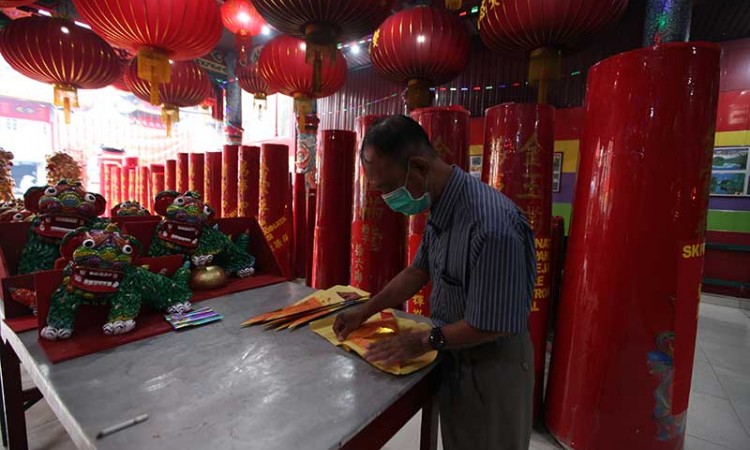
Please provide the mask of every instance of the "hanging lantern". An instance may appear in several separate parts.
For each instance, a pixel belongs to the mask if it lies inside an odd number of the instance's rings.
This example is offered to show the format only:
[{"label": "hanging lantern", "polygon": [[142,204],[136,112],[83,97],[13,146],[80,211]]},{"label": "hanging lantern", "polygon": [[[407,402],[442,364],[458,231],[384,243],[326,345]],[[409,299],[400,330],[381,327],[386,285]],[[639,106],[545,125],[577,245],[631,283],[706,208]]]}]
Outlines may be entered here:
[{"label": "hanging lantern", "polygon": [[114,81],[118,74],[118,57],[110,46],[93,32],[77,25],[68,19],[37,16],[21,18],[10,22],[0,33],[0,51],[10,66],[22,74],[35,80],[54,85],[54,105],[64,107],[66,124],[70,122],[70,109],[78,106],[77,89],[93,89],[105,87]]},{"label": "hanging lantern", "polygon": [[129,66],[130,62],[129,60],[122,58],[118,58],[118,63],[119,67],[118,72],[119,73],[117,77],[111,84],[111,86],[121,91],[130,92],[125,82],[124,77],[126,71]]},{"label": "hanging lantern", "polygon": [[73,0],[76,9],[93,30],[114,46],[137,52],[137,76],[148,82],[150,104],[158,105],[162,103],[159,96],[159,84],[170,82],[169,60],[181,61],[194,59],[210,52],[220,39],[222,30],[219,8],[215,0],[172,0],[168,2],[153,0]]},{"label": "hanging lantern", "polygon": [[33,4],[36,0],[0,0],[0,8],[15,8],[19,7]]},{"label": "hanging lantern", "polygon": [[[167,125],[167,136],[171,136],[171,128],[172,124],[179,121],[179,108],[199,105],[205,98],[211,94],[211,85],[208,75],[198,64],[192,61],[176,61],[170,64],[171,72],[171,82],[159,86],[159,97],[163,101],[162,112],[162,121]],[[147,81],[139,77],[138,64],[132,60],[125,74],[125,82],[132,93],[142,100],[149,101],[150,97],[150,87]]]},{"label": "hanging lantern", "polygon": [[530,52],[529,83],[538,87],[538,103],[546,103],[548,81],[561,78],[561,58],[559,46],[572,44],[584,37],[599,31],[619,19],[628,4],[628,0],[569,0],[562,2],[555,0],[539,0],[532,2],[525,0],[505,0],[501,3],[495,0],[482,0],[478,22],[481,39],[490,49],[505,52]]},{"label": "hanging lantern", "polygon": [[[314,84],[321,79],[320,72],[327,59],[329,65],[336,62],[337,58],[341,56],[337,50],[336,44],[360,39],[368,34],[384,20],[391,12],[395,0],[287,0],[282,2],[277,0],[252,0],[260,14],[269,24],[283,33],[302,39],[307,43],[306,52],[307,61],[313,64],[316,75]],[[316,92],[319,85],[315,84]]]},{"label": "hanging lantern", "polygon": [[317,82],[318,89],[315,89],[314,70],[305,60],[306,44],[301,40],[290,36],[280,35],[270,41],[263,47],[258,60],[258,69],[272,90],[290,96],[294,97],[296,110],[300,121],[300,130],[305,128],[305,115],[312,113],[312,99],[330,96],[342,87],[346,79],[347,69],[346,63],[340,51],[336,50],[337,57],[331,58],[329,54],[323,55],[323,63]]},{"label": "hanging lantern", "polygon": [[430,106],[431,100],[429,88],[452,80],[464,70],[469,61],[470,39],[463,22],[456,16],[442,9],[423,6],[418,6],[390,16],[374,33],[370,53],[374,67],[385,76],[407,84],[407,105],[409,109]]},{"label": "hanging lantern", "polygon": [[247,92],[253,95],[254,99],[254,103],[260,110],[265,109],[266,101],[268,95],[272,95],[276,93],[269,85],[267,81],[261,76],[257,63],[243,66],[239,64],[236,67],[236,75],[239,86]]},{"label": "hanging lantern", "polygon": [[248,61],[247,50],[252,47],[252,37],[260,34],[265,23],[253,4],[250,0],[226,0],[221,7],[221,18],[224,25],[231,33],[235,35],[235,43],[239,54],[238,63],[242,66],[247,65]]}]

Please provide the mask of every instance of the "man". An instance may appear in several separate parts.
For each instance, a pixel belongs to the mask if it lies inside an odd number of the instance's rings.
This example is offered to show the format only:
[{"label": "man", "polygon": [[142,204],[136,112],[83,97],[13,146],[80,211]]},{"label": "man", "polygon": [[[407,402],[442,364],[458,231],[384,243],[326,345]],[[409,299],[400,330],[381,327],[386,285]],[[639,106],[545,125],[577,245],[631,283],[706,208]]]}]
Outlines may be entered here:
[{"label": "man", "polygon": [[405,334],[381,341],[368,349],[367,359],[393,364],[416,357],[431,350],[439,350],[443,356],[439,397],[442,434],[445,449],[492,449],[513,450],[528,449],[531,431],[533,386],[533,351],[528,331],[528,318],[536,270],[533,233],[522,213],[508,198],[456,167],[448,165],[438,157],[421,125],[405,116],[390,116],[371,126],[364,139],[360,155],[368,178],[383,193],[383,200],[394,210],[411,216],[430,209],[430,218],[414,261],[368,302],[338,316],[334,325],[338,338],[343,340],[373,314],[390,307],[397,307],[418,292],[430,279],[434,283],[430,304],[435,327],[430,332]]}]

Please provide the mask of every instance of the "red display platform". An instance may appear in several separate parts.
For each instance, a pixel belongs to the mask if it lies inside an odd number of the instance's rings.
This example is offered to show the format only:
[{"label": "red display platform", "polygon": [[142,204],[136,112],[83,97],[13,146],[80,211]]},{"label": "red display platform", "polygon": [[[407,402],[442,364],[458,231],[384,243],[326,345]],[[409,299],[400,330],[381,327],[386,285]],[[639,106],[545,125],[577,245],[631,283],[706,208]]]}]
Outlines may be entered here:
[{"label": "red display platform", "polygon": [[0,278],[8,277],[16,274],[22,251],[26,243],[28,233],[31,223],[27,222],[19,222],[15,223],[0,223]]}]

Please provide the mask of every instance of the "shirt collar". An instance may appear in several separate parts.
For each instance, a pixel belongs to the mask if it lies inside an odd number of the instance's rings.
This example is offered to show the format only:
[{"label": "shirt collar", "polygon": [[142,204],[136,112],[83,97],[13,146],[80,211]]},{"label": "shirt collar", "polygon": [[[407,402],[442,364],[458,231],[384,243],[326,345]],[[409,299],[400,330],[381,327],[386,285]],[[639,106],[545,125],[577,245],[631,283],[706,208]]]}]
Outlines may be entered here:
[{"label": "shirt collar", "polygon": [[454,165],[451,175],[440,198],[432,207],[429,219],[432,225],[436,227],[441,231],[447,229],[450,225],[452,221],[457,203],[466,183],[466,173],[458,167]]}]

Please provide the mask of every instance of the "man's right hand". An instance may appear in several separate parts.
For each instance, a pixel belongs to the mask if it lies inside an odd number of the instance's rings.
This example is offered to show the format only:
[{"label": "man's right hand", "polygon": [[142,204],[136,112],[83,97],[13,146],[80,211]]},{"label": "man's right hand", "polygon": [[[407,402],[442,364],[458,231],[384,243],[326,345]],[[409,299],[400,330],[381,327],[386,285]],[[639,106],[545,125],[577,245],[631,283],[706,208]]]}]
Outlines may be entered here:
[{"label": "man's right hand", "polygon": [[342,341],[346,339],[350,333],[361,327],[362,325],[370,316],[365,305],[360,305],[341,313],[337,316],[333,326],[333,330],[339,340]]}]

